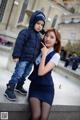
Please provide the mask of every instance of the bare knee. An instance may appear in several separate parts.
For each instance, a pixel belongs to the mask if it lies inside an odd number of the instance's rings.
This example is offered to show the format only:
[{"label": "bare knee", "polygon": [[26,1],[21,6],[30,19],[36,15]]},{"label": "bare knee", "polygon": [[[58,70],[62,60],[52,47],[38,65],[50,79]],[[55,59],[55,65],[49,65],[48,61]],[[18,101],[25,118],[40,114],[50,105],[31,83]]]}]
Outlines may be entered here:
[{"label": "bare knee", "polygon": [[32,116],[32,120],[39,120],[40,118],[40,114],[37,114]]},{"label": "bare knee", "polygon": [[41,116],[41,120],[48,120],[48,116],[43,116],[45,115]]}]

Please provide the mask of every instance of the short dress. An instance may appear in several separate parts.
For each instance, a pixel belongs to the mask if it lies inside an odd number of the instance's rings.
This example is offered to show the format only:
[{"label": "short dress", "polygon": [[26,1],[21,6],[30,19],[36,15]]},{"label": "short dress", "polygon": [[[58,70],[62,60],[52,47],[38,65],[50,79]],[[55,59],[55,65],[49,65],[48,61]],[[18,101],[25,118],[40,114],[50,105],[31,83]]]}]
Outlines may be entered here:
[{"label": "short dress", "polygon": [[[48,103],[50,105],[52,105],[53,100],[54,96],[54,85],[51,74],[52,70],[50,71],[46,74],[42,76],[39,76],[38,73],[38,67],[40,66],[35,64],[34,67],[34,69],[30,76],[28,77],[31,81],[29,89],[28,101],[30,98],[30,97],[34,97],[39,99],[40,101]],[[45,64],[47,64],[50,59],[52,58],[55,53],[55,51],[53,51],[49,53],[46,58]]]}]

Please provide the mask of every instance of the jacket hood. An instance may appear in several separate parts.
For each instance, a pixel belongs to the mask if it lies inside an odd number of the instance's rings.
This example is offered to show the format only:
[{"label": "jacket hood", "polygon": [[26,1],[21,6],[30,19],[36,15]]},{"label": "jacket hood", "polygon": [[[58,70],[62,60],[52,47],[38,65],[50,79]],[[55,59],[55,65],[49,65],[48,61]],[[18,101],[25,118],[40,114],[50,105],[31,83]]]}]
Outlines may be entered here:
[{"label": "jacket hood", "polygon": [[30,19],[29,24],[29,28],[35,29],[34,28],[34,26],[37,21],[42,20],[44,21],[44,25],[45,23],[46,18],[43,12],[39,10],[38,10],[34,12],[33,13]]}]

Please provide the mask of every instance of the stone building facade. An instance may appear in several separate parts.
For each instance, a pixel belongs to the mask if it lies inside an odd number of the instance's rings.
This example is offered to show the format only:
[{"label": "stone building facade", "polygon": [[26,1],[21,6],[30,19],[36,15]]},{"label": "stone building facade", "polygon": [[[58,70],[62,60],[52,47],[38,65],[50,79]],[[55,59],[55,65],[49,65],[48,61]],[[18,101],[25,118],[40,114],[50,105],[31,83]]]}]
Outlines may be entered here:
[{"label": "stone building facade", "polygon": [[[60,31],[62,39],[61,44],[62,42],[62,46],[66,46],[65,45],[68,41],[69,40],[74,41],[79,40],[80,36],[80,32],[79,28],[80,24],[78,23],[66,23],[65,20],[75,18],[75,14],[73,17],[72,14],[68,9],[67,10],[64,6],[63,0],[31,0],[0,0],[0,37],[5,37],[3,38],[13,43],[14,46],[15,41],[19,31],[24,28],[28,26],[29,20],[31,15],[33,11],[40,9],[41,10],[45,13],[47,20],[46,18],[46,22],[45,29],[52,27],[54,27],[58,29]],[[7,68],[12,71],[13,71],[15,65],[14,64],[11,55],[13,50],[13,46],[10,50],[10,56],[8,62]],[[77,19],[78,21],[79,14],[74,21]],[[1,51],[1,47],[0,45],[0,49]],[[4,46],[5,52],[6,50]],[[76,39],[73,39],[74,38]]]},{"label": "stone building facade", "polygon": [[74,14],[70,15],[65,16],[67,15],[65,15],[61,17],[61,22],[58,26],[58,28],[61,34],[62,42],[62,46],[65,46],[67,44],[65,43],[71,42],[72,43],[76,43],[76,42],[80,43],[80,14]]},{"label": "stone building facade", "polygon": [[[17,37],[18,32],[25,27],[29,26],[28,25],[29,20],[31,15],[33,11],[40,9],[41,10],[45,13],[47,20],[46,18],[46,22],[45,29],[52,27],[58,28],[61,33],[62,39],[62,44],[64,44],[64,46],[67,40],[71,40],[71,38],[77,36],[78,38],[74,38],[76,39],[80,39],[79,38],[78,36],[80,35],[77,35],[78,33],[76,35],[74,34],[78,31],[79,33],[79,22],[77,25],[77,23],[62,24],[63,21],[62,18],[64,19],[64,18],[66,19],[72,15],[70,11],[69,13],[69,10],[64,7],[64,3],[63,0],[54,0],[56,1],[52,0],[1,0],[0,5],[1,5],[0,10],[1,11],[0,14],[0,35],[6,36],[10,36],[10,39],[12,41],[14,42],[16,37]],[[76,26],[76,30],[74,29]],[[15,38],[13,39],[11,39],[11,38]],[[73,32],[68,32],[71,31]]]}]

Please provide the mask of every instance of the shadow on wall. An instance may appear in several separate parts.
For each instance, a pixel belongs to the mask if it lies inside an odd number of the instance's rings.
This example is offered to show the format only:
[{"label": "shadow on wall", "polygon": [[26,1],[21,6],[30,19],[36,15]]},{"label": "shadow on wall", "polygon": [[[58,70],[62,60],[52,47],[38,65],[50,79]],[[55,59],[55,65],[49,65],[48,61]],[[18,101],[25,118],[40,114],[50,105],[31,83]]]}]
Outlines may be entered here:
[{"label": "shadow on wall", "polygon": [[0,45],[1,45],[9,47],[13,47],[13,43],[7,40],[2,36],[0,36]]}]

